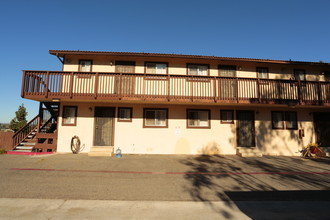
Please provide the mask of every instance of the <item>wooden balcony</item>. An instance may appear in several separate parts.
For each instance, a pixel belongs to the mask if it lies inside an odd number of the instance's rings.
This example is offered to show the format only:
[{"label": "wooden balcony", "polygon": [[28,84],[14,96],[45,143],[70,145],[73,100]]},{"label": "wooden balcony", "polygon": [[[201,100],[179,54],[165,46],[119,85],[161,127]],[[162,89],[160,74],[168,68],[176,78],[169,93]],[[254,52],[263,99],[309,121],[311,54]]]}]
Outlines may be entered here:
[{"label": "wooden balcony", "polygon": [[137,101],[174,102],[189,103],[194,102],[199,103],[232,103],[275,104],[298,105],[330,105],[330,82],[285,80],[273,79],[237,78],[229,77],[207,76],[169,75],[128,73],[73,72],[37,71],[23,71],[22,94],[20,95],[24,98],[43,101],[56,99],[65,100],[122,100]]}]

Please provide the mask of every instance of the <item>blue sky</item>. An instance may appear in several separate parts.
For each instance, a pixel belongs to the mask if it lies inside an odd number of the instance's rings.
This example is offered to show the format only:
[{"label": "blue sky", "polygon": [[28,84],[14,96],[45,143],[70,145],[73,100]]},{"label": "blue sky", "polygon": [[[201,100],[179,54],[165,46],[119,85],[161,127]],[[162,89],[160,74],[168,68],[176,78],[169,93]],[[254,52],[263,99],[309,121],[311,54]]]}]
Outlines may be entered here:
[{"label": "blue sky", "polygon": [[15,116],[15,112],[20,104],[24,104],[29,114],[28,119],[33,118],[37,114],[38,102],[22,99],[20,95],[22,70],[61,70],[61,64],[56,57],[48,54],[48,49],[71,50],[115,51],[189,54],[237,57],[293,60],[306,61],[319,61],[330,62],[330,1],[326,0],[204,0],[197,1],[169,0],[164,1],[148,0],[131,1],[125,0],[118,1],[106,0],[28,0],[5,0],[0,2],[0,60],[1,64],[0,75],[0,123],[8,122]]}]

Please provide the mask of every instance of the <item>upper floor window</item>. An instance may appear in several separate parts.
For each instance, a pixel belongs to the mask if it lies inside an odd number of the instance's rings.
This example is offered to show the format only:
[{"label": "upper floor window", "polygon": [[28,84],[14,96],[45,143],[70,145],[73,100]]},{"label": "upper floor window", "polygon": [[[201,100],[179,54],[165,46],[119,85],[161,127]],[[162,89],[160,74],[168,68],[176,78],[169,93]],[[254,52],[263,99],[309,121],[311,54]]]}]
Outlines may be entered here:
[{"label": "upper floor window", "polygon": [[219,75],[223,77],[236,77],[236,66],[223,65],[219,65]]},{"label": "upper floor window", "polygon": [[187,64],[187,71],[188,75],[206,76],[210,75],[209,74],[208,72],[209,66],[210,65],[203,64]]},{"label": "upper floor window", "polygon": [[144,127],[168,127],[167,121],[168,115],[168,110],[166,109],[150,109],[146,108],[145,110],[144,108]]},{"label": "upper floor window", "polygon": [[330,82],[330,71],[325,71],[324,73],[324,77],[325,81]]},{"label": "upper floor window", "polygon": [[146,73],[157,74],[167,74],[167,63],[148,62],[145,63]]},{"label": "upper floor window", "polygon": [[135,61],[116,61],[115,63],[116,67],[115,68],[115,72],[124,73],[134,73],[135,71]]},{"label": "upper floor window", "polygon": [[262,79],[268,79],[269,77],[269,71],[267,67],[257,67],[256,70],[257,74],[257,78]]},{"label": "upper floor window", "polygon": [[92,60],[79,60],[79,71],[82,72],[91,72],[92,68]]},{"label": "upper floor window", "polygon": [[210,128],[210,110],[187,109],[187,127],[190,128]]},{"label": "upper floor window", "polygon": [[301,69],[294,69],[294,79],[297,80],[305,80],[305,70]]}]

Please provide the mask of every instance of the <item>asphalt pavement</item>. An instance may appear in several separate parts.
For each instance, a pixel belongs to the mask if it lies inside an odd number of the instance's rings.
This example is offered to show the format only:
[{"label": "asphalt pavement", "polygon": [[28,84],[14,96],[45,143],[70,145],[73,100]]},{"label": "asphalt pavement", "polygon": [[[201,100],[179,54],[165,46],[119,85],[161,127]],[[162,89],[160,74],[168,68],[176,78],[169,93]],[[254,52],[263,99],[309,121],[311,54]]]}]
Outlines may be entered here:
[{"label": "asphalt pavement", "polygon": [[0,214],[0,219],[96,219],[239,219],[328,219],[327,207],[330,207],[330,158],[309,160],[296,157],[274,157],[266,156],[258,158],[243,158],[235,156],[197,156],[175,155],[125,155],[121,158],[111,157],[89,157],[85,154],[56,154],[41,156],[0,155],[0,206],[2,210]]}]

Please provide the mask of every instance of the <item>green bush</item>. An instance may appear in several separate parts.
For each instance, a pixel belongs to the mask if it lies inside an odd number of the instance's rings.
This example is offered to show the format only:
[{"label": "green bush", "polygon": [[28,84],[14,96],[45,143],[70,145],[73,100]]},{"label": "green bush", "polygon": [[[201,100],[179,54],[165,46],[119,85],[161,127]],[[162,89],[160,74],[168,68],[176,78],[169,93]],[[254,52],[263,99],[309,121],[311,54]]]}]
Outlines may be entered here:
[{"label": "green bush", "polygon": [[0,154],[6,154],[8,152],[4,149],[0,148]]}]

